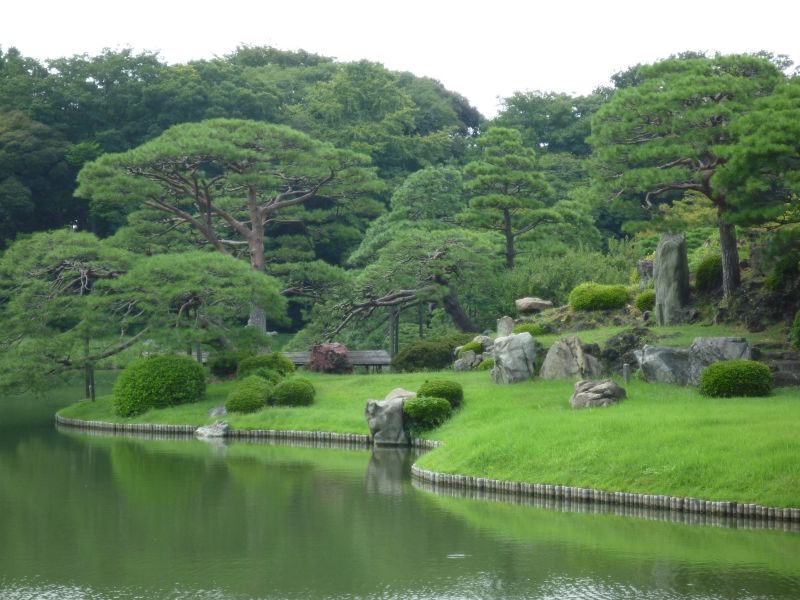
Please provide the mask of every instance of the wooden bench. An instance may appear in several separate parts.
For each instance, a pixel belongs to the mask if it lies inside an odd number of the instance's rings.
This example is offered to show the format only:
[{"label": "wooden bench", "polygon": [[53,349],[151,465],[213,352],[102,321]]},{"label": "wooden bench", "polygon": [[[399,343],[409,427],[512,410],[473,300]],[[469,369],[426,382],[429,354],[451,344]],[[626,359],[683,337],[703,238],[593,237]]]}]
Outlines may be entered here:
[{"label": "wooden bench", "polygon": [[[391,367],[391,358],[388,352],[384,350],[352,350],[347,353],[349,359],[353,366],[364,366],[368,370],[381,371],[384,366]],[[288,358],[297,366],[306,366],[310,361],[311,352],[282,352],[282,354]]]}]

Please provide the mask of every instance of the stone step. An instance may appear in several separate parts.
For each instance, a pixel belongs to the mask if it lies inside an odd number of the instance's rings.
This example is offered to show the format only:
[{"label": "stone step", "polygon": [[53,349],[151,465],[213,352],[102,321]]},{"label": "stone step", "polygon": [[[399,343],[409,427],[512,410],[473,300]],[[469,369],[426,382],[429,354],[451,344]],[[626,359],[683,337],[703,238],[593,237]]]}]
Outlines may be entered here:
[{"label": "stone step", "polygon": [[800,373],[800,360],[773,360],[766,362],[771,369],[775,371],[798,373]]},{"label": "stone step", "polygon": [[776,387],[781,387],[800,386],[800,373],[794,373],[782,371],[773,372],[773,385]]},{"label": "stone step", "polygon": [[756,360],[766,361],[775,360],[800,360],[800,354],[789,351],[783,351],[777,352],[766,352],[754,353],[753,355]]}]

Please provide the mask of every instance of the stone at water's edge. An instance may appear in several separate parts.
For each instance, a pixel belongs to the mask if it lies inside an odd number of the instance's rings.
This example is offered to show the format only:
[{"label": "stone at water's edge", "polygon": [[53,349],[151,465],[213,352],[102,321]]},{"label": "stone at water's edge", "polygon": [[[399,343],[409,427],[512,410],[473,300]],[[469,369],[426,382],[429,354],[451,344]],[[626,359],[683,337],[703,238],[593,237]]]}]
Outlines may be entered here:
[{"label": "stone at water's edge", "polygon": [[584,352],[581,342],[576,336],[569,336],[555,342],[548,351],[540,371],[540,378],[549,380],[560,379],[595,377],[602,374],[602,368],[600,362],[593,356]]},{"label": "stone at water's edge", "polygon": [[747,341],[740,337],[697,337],[688,349],[645,345],[642,350],[635,353],[639,365],[646,380],[694,386],[699,385],[700,377],[704,369],[711,364],[719,361],[737,359],[751,359],[752,352]]},{"label": "stone at water's edge", "polygon": [[504,316],[497,320],[497,337],[504,337],[512,335],[515,324],[514,319],[508,316]]},{"label": "stone at water's edge", "polygon": [[668,325],[682,322],[685,317],[685,309],[689,299],[689,273],[687,252],[684,234],[672,234],[666,233],[661,235],[654,260],[653,271],[655,283],[656,301],[655,312],[658,325]]},{"label": "stone at water's edge", "polygon": [[491,377],[495,383],[512,384],[530,379],[534,374],[536,355],[536,344],[532,336],[526,332],[495,338],[494,351],[495,364],[491,372]]},{"label": "stone at water's edge", "polygon": [[404,427],[403,407],[406,399],[405,397],[395,397],[391,399],[379,401],[373,400],[368,401],[365,410],[365,415],[375,446],[388,446],[409,445],[410,441]]},{"label": "stone at water's edge", "polygon": [[626,391],[620,386],[610,379],[603,380],[584,380],[576,382],[575,386],[575,390],[570,402],[573,409],[577,409],[599,407],[605,407],[619,402],[626,397]]},{"label": "stone at water's edge", "polygon": [[526,297],[515,300],[515,306],[517,311],[521,313],[535,313],[546,309],[553,308],[553,302],[536,297]]},{"label": "stone at water's edge", "polygon": [[226,436],[230,428],[226,422],[220,422],[218,421],[211,425],[199,427],[195,430],[194,435],[199,438],[220,438]]}]

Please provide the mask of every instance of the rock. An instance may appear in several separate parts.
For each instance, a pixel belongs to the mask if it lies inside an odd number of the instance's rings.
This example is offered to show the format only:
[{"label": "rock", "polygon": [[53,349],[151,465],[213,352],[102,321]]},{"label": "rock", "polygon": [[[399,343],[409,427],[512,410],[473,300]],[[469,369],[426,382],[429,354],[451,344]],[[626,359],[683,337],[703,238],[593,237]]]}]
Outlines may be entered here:
[{"label": "rock", "polygon": [[499,337],[494,340],[494,352],[495,364],[491,372],[491,377],[495,383],[509,384],[527,380],[531,378],[535,372],[536,344],[532,336],[526,332]]},{"label": "rock", "polygon": [[652,343],[656,338],[652,331],[644,327],[635,327],[625,330],[607,340],[603,349],[598,355],[608,373],[621,373],[623,364],[635,365],[638,363],[635,353],[648,343]]},{"label": "rock", "polygon": [[681,234],[670,234],[666,233],[661,235],[654,262],[654,272],[656,299],[655,309],[657,325],[668,325],[682,322],[684,318],[684,311],[689,299],[689,272],[685,237]]},{"label": "rock", "polygon": [[580,340],[575,336],[570,336],[557,341],[552,345],[547,354],[541,368],[540,375],[541,379],[562,379],[579,377],[580,378],[599,376],[602,372],[601,364],[596,358],[584,352]]},{"label": "rock", "polygon": [[453,370],[457,372],[462,372],[469,371],[473,369],[471,362],[464,359],[456,359],[453,364]]},{"label": "rock", "polygon": [[504,316],[497,320],[497,337],[506,337],[512,335],[515,324],[514,319],[508,316]]},{"label": "rock", "polygon": [[584,380],[576,382],[575,386],[575,390],[570,402],[573,409],[591,408],[598,407],[605,407],[619,402],[626,397],[626,391],[620,386],[610,379],[603,380]]},{"label": "rock", "polygon": [[492,352],[494,344],[494,339],[486,335],[479,335],[472,340],[481,344],[483,354],[489,354]]},{"label": "rock", "polygon": [[224,416],[228,414],[225,406],[219,406],[211,409],[208,414],[210,418],[216,418]]},{"label": "rock", "polygon": [[546,309],[553,308],[553,303],[550,301],[541,299],[537,297],[526,297],[515,300],[515,306],[517,311],[521,313],[536,313]]},{"label": "rock", "polygon": [[309,362],[307,366],[308,370],[319,372],[341,374],[352,373],[353,367],[348,356],[348,352],[345,345],[338,343],[323,343],[317,345],[312,348]]},{"label": "rock", "polygon": [[406,399],[416,397],[416,393],[412,391],[407,390],[403,388],[395,388],[389,392],[384,399],[386,401],[392,400],[397,398]]},{"label": "rock", "polygon": [[407,397],[394,397],[383,401],[368,400],[365,410],[365,415],[375,446],[388,446],[409,445],[409,439],[404,427],[403,407]]},{"label": "rock", "polygon": [[639,277],[640,286],[645,287],[647,283],[653,279],[654,273],[654,264],[652,260],[646,259],[638,260],[636,267]]},{"label": "rock", "polygon": [[461,353],[460,358],[455,361],[453,366],[456,371],[466,371],[474,369],[479,364],[483,358],[483,355],[470,350]]},{"label": "rock", "polygon": [[639,365],[646,380],[695,386],[699,385],[700,376],[707,366],[718,361],[737,359],[752,359],[752,352],[746,340],[740,337],[697,337],[688,349],[645,345],[641,351],[635,353]]},{"label": "rock", "polygon": [[195,436],[202,439],[215,438],[221,438],[226,436],[230,428],[226,422],[217,421],[214,424],[197,428],[194,433]]}]

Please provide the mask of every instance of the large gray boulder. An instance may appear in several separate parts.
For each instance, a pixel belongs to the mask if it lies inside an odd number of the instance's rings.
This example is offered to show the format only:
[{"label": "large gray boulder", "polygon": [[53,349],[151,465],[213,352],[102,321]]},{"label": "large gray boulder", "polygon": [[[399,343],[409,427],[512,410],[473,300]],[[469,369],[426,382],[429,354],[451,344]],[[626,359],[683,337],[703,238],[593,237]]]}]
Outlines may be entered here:
[{"label": "large gray boulder", "polygon": [[537,313],[543,310],[553,308],[553,304],[551,301],[542,299],[537,297],[526,297],[515,300],[515,306],[517,311],[521,313]]},{"label": "large gray boulder", "polygon": [[514,319],[508,316],[504,316],[497,320],[497,337],[506,337],[512,335],[515,324]]},{"label": "large gray boulder", "polygon": [[575,386],[575,390],[570,402],[573,409],[578,409],[600,407],[605,407],[619,402],[626,397],[626,392],[623,388],[613,381],[609,379],[603,380],[584,380],[576,382]]},{"label": "large gray boulder", "polygon": [[540,377],[544,380],[595,377],[602,374],[602,367],[598,359],[584,351],[580,340],[575,336],[570,336],[557,341],[550,347],[540,370]]},{"label": "large gray boulder", "polygon": [[747,341],[740,337],[697,337],[689,348],[676,348],[645,345],[641,351],[634,353],[646,380],[694,386],[699,385],[700,377],[704,369],[711,364],[725,360],[752,358],[752,351]]},{"label": "large gray boulder", "polygon": [[385,399],[380,401],[368,400],[365,410],[365,415],[375,446],[392,446],[409,445],[410,441],[404,427],[404,420],[403,407],[406,400],[416,396],[416,393],[400,388],[396,388],[390,392]]},{"label": "large gray boulder", "polygon": [[219,438],[223,438],[228,434],[230,427],[226,422],[218,421],[210,425],[198,427],[193,434],[200,439]]},{"label": "large gray boulder", "polygon": [[653,273],[655,282],[656,302],[655,310],[657,325],[667,325],[683,322],[685,314],[685,308],[689,299],[689,273],[687,252],[684,234],[674,234],[664,233],[661,237],[657,248],[653,266]]},{"label": "large gray boulder", "polygon": [[494,352],[495,364],[491,372],[491,377],[495,383],[512,384],[530,379],[535,372],[536,348],[536,343],[530,333],[525,332],[518,334],[514,334],[494,339]]}]

